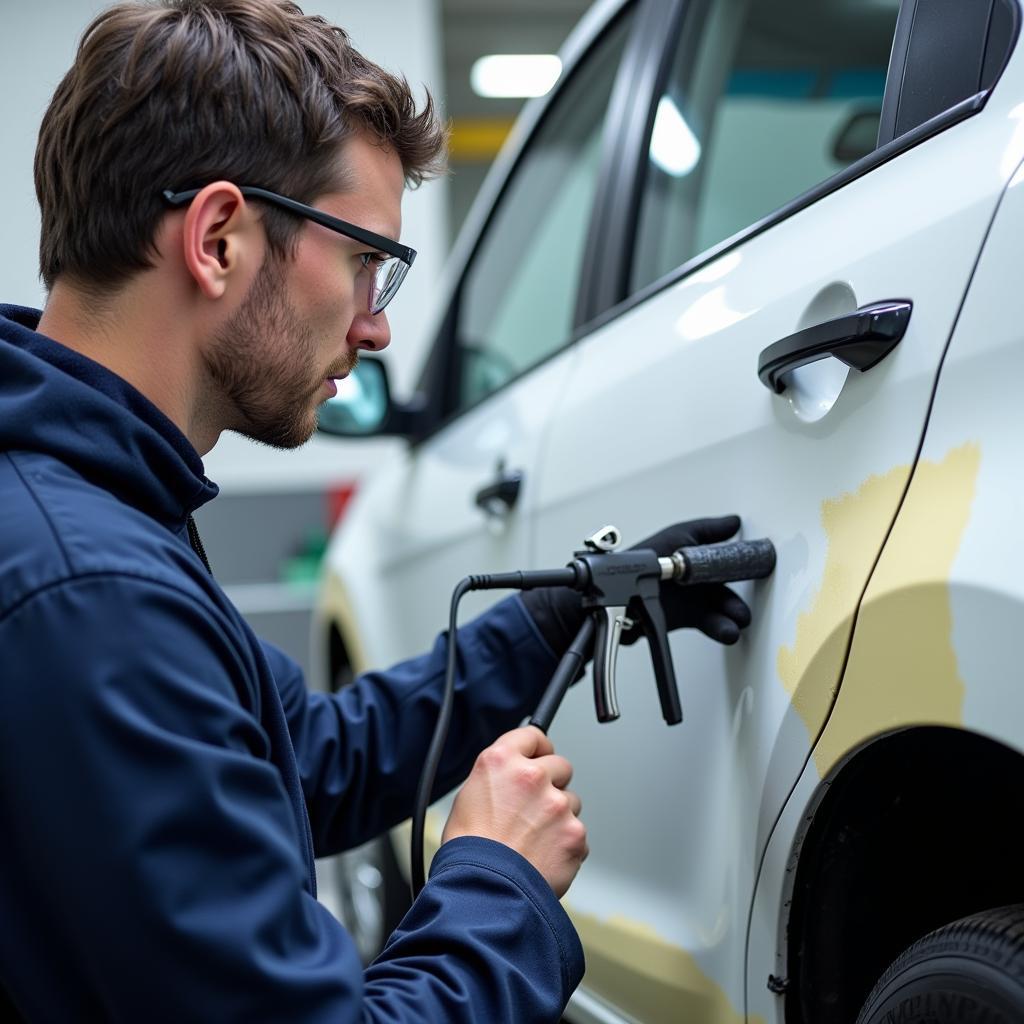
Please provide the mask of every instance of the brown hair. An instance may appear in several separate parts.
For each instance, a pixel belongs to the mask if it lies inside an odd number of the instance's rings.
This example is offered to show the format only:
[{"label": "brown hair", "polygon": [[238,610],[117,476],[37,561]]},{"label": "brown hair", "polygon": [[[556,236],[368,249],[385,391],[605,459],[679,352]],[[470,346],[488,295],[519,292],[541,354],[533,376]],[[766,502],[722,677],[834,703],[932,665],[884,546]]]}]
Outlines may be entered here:
[{"label": "brown hair", "polygon": [[[121,3],[100,14],[85,31],[73,65],[57,89],[41,125],[35,161],[35,186],[41,209],[40,273],[48,289],[59,275],[110,292],[137,271],[152,266],[154,230],[165,211],[161,190],[198,187],[217,179],[267,188],[306,202],[345,185],[339,178],[338,146],[356,130],[365,130],[400,156],[408,183],[415,185],[441,170],[446,137],[429,94],[419,113],[407,81],[387,72],[355,51],[344,31],[284,0],[159,0]],[[302,223],[285,212],[267,208],[263,213],[269,244],[277,254],[285,252]]]}]

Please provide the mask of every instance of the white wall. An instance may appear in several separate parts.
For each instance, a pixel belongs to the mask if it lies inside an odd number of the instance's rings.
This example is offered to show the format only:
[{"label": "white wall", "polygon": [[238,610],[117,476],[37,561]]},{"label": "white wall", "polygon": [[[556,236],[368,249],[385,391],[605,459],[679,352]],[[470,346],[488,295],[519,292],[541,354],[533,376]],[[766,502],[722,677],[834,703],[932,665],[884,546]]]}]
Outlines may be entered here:
[{"label": "white wall", "polygon": [[[38,213],[32,178],[32,164],[39,123],[54,90],[73,59],[79,35],[94,15],[108,5],[94,0],[0,0],[0,123],[4,128],[0,152],[0,301],[40,306],[46,298],[38,275]],[[351,0],[299,0],[306,14],[319,14],[346,29],[361,52],[390,70],[403,73],[420,96],[425,85],[439,100],[442,95],[439,0],[390,0],[385,4],[356,3]],[[396,394],[408,395],[425,352],[425,323],[448,244],[446,229],[447,183],[441,178],[407,195],[403,208],[403,240],[418,250],[417,262],[388,312],[392,325],[393,342],[387,356]],[[229,491],[323,487],[358,475],[399,442],[379,441],[352,443],[317,437],[297,452],[275,452],[228,433],[205,460],[208,475]]]},{"label": "white wall", "polygon": [[2,231],[0,250],[0,301],[39,306],[45,293],[38,277],[38,247],[39,217],[33,184],[32,167],[38,126],[53,92],[72,61],[81,29],[105,4],[88,0],[0,0],[0,122],[3,126],[3,141],[0,145],[0,220]]}]

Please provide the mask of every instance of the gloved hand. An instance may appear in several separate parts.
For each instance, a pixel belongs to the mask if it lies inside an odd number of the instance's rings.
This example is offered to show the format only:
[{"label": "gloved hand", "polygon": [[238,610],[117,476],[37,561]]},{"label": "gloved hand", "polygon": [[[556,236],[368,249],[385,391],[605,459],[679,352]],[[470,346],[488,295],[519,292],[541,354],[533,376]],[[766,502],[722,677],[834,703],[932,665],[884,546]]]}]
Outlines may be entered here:
[{"label": "gloved hand", "polygon": [[[662,582],[661,601],[669,630],[693,626],[712,639],[724,644],[734,644],[751,620],[750,610],[744,601],[725,584],[700,584],[681,586],[673,582]],[[575,637],[585,617],[580,594],[569,588],[540,588],[521,592],[521,599],[557,658],[561,657]],[[653,549],[660,558],[668,556],[680,547],[721,542],[730,539],[740,528],[740,517],[732,516],[694,520],[675,524],[634,545],[631,549]],[[643,635],[641,627],[637,625],[622,633],[622,644],[632,644]],[[627,615],[638,621],[638,612],[631,602]]]}]

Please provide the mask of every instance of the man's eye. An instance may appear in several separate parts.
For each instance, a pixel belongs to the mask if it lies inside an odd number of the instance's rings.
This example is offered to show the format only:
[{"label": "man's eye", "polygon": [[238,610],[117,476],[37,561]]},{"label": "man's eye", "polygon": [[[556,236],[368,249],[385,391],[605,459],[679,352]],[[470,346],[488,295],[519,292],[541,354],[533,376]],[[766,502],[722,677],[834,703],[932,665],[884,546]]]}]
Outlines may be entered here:
[{"label": "man's eye", "polygon": [[387,254],[376,252],[360,253],[360,259],[363,267],[368,267],[371,263],[378,264],[385,262],[388,258]]}]

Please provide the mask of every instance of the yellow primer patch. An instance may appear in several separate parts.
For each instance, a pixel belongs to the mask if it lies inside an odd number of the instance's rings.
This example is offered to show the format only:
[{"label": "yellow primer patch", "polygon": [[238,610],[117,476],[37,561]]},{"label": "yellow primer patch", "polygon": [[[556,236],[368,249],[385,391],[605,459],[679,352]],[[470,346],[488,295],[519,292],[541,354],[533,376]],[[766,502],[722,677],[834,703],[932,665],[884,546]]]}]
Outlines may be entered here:
[{"label": "yellow primer patch", "polygon": [[897,466],[884,475],[872,475],[855,491],[824,502],[821,511],[822,524],[828,539],[828,547],[822,582],[810,610],[799,615],[794,646],[780,648],[777,658],[777,672],[813,740],[827,715],[837,687],[857,602],[893,517],[910,472],[910,466]]},{"label": "yellow primer patch", "polygon": [[[694,958],[683,949],[668,942],[647,925],[619,916],[602,919],[576,912],[566,903],[566,909],[578,931],[586,953],[587,967],[584,986],[622,1010],[648,1024],[687,1024],[698,1021],[702,1024],[744,1024],[743,1012],[734,1007],[724,990],[703,972]],[[747,1024],[765,1024],[762,1017],[751,1017]]]},{"label": "yellow primer patch", "polygon": [[964,686],[952,641],[952,615],[948,580],[969,517],[981,458],[980,446],[972,442],[952,450],[940,463],[922,461],[917,468],[905,502],[865,596],[847,669],[836,706],[814,754],[819,772],[823,778],[842,756],[871,736],[910,724],[963,725]]}]

